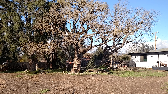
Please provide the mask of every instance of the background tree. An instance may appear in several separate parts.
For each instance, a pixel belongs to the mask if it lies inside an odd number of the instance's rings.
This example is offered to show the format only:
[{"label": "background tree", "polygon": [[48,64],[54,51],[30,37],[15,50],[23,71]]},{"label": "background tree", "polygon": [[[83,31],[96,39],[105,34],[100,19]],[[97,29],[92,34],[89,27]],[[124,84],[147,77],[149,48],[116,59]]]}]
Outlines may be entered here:
[{"label": "background tree", "polygon": [[[22,47],[26,45],[25,44],[35,40],[32,38],[33,32],[33,28],[34,20],[35,20],[37,16],[36,14],[37,12],[41,13],[46,11],[43,10],[47,10],[49,5],[48,5],[49,3],[44,0],[27,0],[29,1],[21,0],[1,0],[0,5],[0,33],[1,37],[0,41],[1,49],[1,59],[3,59],[4,60],[0,60],[3,62],[7,60],[11,59],[16,62],[19,57],[20,53],[24,52],[25,55],[28,55],[24,48]],[[44,35],[42,36],[36,36],[35,38],[36,42],[38,41],[40,42],[43,37],[44,40]],[[6,55],[7,53],[7,59],[6,57],[5,53]],[[30,57],[32,56],[27,56]]]},{"label": "background tree", "polygon": [[[33,28],[32,36],[32,40],[28,42],[25,46],[25,49],[31,49],[29,50],[24,50],[30,55],[34,53],[35,53],[40,57],[41,54],[41,57],[45,55],[45,57],[50,58],[52,53],[54,54],[52,60],[52,66],[53,68],[56,67],[57,59],[59,53],[58,53],[59,51],[63,52],[62,47],[61,49],[59,45],[63,43],[61,41],[62,37],[61,33],[65,30],[66,20],[65,21],[62,15],[61,16],[60,9],[61,5],[59,3],[51,2],[48,4],[49,8],[46,8],[48,9],[42,11],[36,13],[36,18],[34,24],[32,28]],[[65,54],[64,56],[66,56]],[[50,42],[47,42],[48,41]]]},{"label": "background tree", "polygon": [[1,39],[0,38],[1,56],[1,63],[6,61],[7,60],[11,60],[15,62],[17,62],[17,58],[19,54],[20,39],[22,39],[23,38],[22,33],[23,27],[22,29],[23,25],[23,21],[21,20],[21,16],[18,12],[18,10],[17,12],[18,8],[17,4],[14,1],[10,0],[11,1],[6,0],[2,0],[0,3],[0,27],[1,25],[0,29],[0,33]]},{"label": "background tree", "polygon": [[153,34],[151,30],[151,29],[155,22],[157,22],[156,17],[159,14],[155,11],[148,11],[142,8],[136,8],[128,9],[127,3],[119,1],[120,2],[116,4],[115,3],[114,8],[111,14],[111,17],[108,18],[110,19],[105,22],[107,22],[106,26],[102,32],[101,31],[100,36],[102,36],[102,42],[106,42],[104,43],[107,45],[107,49],[108,47],[109,49],[110,47],[112,55],[115,51],[116,52],[126,44],[130,42],[138,42],[142,41],[141,38],[145,35],[151,36]]},{"label": "background tree", "polygon": [[151,47],[149,44],[141,43],[134,43],[130,45],[129,45],[128,49],[127,47],[126,53],[138,53],[149,52],[150,50],[154,50],[154,46],[152,45]]},{"label": "background tree", "polygon": [[102,47],[98,47],[94,53],[93,51],[91,58],[89,62],[88,61],[87,69],[93,68],[101,66],[102,63],[104,63],[106,62],[103,62],[104,56],[104,54],[105,56],[104,51]]}]

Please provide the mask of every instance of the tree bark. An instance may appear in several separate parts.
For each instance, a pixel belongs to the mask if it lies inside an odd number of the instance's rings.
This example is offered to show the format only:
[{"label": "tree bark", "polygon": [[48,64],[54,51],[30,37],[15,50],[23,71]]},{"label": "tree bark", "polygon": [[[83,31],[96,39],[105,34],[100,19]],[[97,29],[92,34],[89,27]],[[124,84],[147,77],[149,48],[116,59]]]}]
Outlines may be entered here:
[{"label": "tree bark", "polygon": [[75,57],[73,61],[73,68],[71,70],[72,73],[79,73],[80,72],[81,64],[81,60],[78,56],[77,50],[75,50]]}]

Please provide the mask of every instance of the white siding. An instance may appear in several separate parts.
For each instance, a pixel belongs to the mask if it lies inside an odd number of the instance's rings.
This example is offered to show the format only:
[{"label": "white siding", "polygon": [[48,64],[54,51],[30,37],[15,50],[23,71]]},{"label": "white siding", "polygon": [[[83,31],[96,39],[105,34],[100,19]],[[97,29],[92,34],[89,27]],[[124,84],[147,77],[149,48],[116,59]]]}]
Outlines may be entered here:
[{"label": "white siding", "polygon": [[[132,56],[132,60],[136,63],[136,67],[143,67],[150,68],[150,65],[146,62],[140,62],[141,56]],[[151,66],[151,68],[152,68],[152,67]]]},{"label": "white siding", "polygon": [[158,55],[147,55],[147,62],[140,62],[140,56],[136,56],[136,59],[135,56],[132,56],[132,60],[136,63],[136,67],[143,67],[148,68],[152,68],[152,66],[157,65],[158,57]]},{"label": "white siding", "polygon": [[148,68],[152,68],[152,64],[147,62],[136,62],[136,67],[141,67]]},{"label": "white siding", "polygon": [[[157,61],[159,61],[158,56],[158,55],[148,55],[147,58],[147,62],[150,63],[151,67],[151,69],[153,65],[158,65]],[[159,55],[159,56],[160,56],[161,55]]]},{"label": "white siding", "polygon": [[143,59],[139,57],[141,56],[132,56],[131,59],[136,63],[136,67],[142,67],[149,68],[153,68],[151,67],[155,65],[158,66],[158,65],[157,61],[161,61],[163,63],[168,64],[168,54],[159,54],[159,58],[158,55],[158,54],[154,55],[147,55],[147,62],[140,62],[140,59]]},{"label": "white siding", "polygon": [[167,57],[168,54],[163,54],[159,56],[159,61],[161,61],[163,63],[168,64],[168,55]]}]

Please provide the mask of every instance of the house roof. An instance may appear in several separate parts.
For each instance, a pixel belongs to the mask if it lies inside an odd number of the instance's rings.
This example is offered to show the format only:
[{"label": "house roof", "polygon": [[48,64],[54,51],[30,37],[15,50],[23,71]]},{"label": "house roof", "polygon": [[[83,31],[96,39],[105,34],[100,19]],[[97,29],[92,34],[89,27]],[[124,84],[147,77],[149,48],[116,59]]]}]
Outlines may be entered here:
[{"label": "house roof", "polygon": [[148,54],[144,52],[142,53],[130,53],[127,55],[143,55]]},{"label": "house roof", "polygon": [[168,48],[164,48],[157,50],[152,50],[148,52],[168,52]]},{"label": "house roof", "polygon": [[148,54],[152,54],[165,53],[165,52],[168,53],[168,48],[161,48],[163,49],[156,50],[152,50],[148,52],[136,53],[129,53],[129,55],[137,55],[137,54],[141,55]]}]

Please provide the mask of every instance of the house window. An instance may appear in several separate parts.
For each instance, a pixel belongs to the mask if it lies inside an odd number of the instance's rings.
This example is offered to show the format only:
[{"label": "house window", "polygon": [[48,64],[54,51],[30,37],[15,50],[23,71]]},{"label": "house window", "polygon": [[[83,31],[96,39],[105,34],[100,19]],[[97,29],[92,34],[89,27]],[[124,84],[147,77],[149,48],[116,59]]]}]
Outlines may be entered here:
[{"label": "house window", "polygon": [[141,55],[140,58],[140,62],[147,62],[147,55]]},{"label": "house window", "polygon": [[147,62],[147,55],[144,55],[144,61]]}]

